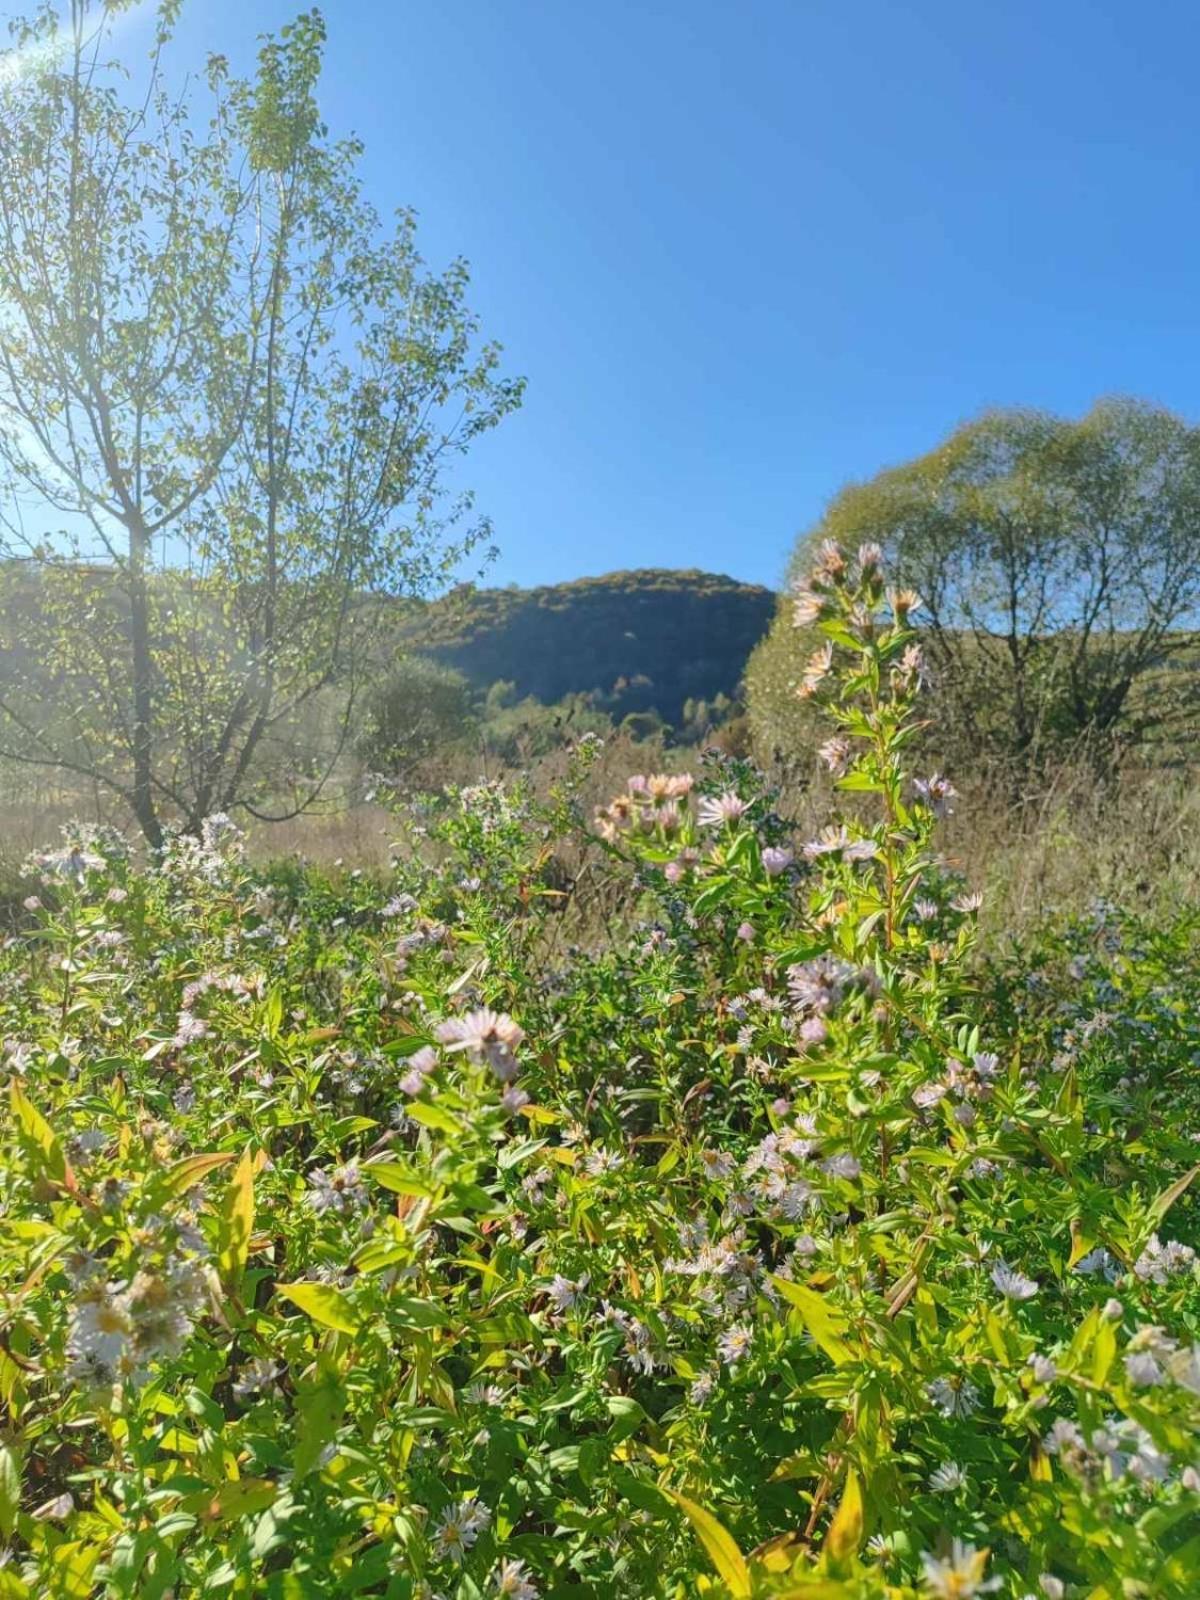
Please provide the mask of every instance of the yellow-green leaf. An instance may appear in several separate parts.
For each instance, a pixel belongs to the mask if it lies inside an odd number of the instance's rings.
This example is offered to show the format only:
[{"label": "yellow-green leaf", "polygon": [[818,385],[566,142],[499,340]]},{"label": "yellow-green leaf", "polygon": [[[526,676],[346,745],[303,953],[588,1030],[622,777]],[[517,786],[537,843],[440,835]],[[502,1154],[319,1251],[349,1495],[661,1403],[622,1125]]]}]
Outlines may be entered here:
[{"label": "yellow-green leaf", "polygon": [[825,1297],[806,1287],[783,1278],[772,1276],[772,1282],[783,1297],[799,1312],[807,1330],[821,1350],[837,1365],[853,1359],[853,1352],[841,1335],[846,1325],[844,1319],[828,1303]]},{"label": "yellow-green leaf", "polygon": [[67,1183],[71,1175],[64,1151],[50,1125],[28,1098],[14,1077],[10,1086],[10,1103],[21,1141],[26,1150],[35,1160],[42,1174],[59,1183]]},{"label": "yellow-green leaf", "polygon": [[412,1168],[397,1160],[368,1161],[362,1169],[384,1188],[392,1192],[422,1198],[430,1196],[433,1192],[429,1184]]},{"label": "yellow-green leaf", "polygon": [[434,1103],[418,1101],[409,1104],[406,1108],[408,1116],[413,1120],[429,1128],[448,1133],[457,1133],[461,1131],[461,1124],[448,1110]]},{"label": "yellow-green leaf", "polygon": [[15,1529],[21,1494],[21,1464],[15,1446],[3,1444],[0,1448],[0,1535],[9,1538]]},{"label": "yellow-green leaf", "polygon": [[353,1305],[345,1294],[333,1286],[309,1282],[276,1285],[276,1291],[290,1300],[302,1311],[315,1321],[336,1331],[352,1334],[357,1331],[358,1323]]},{"label": "yellow-green leaf", "polygon": [[187,1157],[173,1164],[164,1175],[161,1183],[169,1196],[178,1196],[188,1191],[209,1174],[234,1160],[234,1152],[213,1152]]},{"label": "yellow-green leaf", "polygon": [[222,1281],[231,1289],[236,1288],[246,1265],[255,1212],[254,1189],[254,1161],[248,1149],[241,1157],[222,1200],[218,1215],[218,1270]]},{"label": "yellow-green leaf", "polygon": [[860,1481],[852,1468],[847,1474],[843,1496],[830,1524],[824,1544],[824,1551],[832,1559],[840,1562],[857,1553],[862,1537],[864,1522],[864,1509]]},{"label": "yellow-green leaf", "polygon": [[1170,1209],[1186,1190],[1200,1172],[1200,1163],[1187,1171],[1184,1175],[1154,1199],[1150,1207],[1150,1214],[1156,1226],[1162,1222]]},{"label": "yellow-green leaf", "polygon": [[664,1493],[685,1513],[696,1532],[715,1570],[736,1600],[749,1600],[752,1590],[749,1569],[739,1548],[732,1536],[711,1512],[679,1493],[666,1489]]}]

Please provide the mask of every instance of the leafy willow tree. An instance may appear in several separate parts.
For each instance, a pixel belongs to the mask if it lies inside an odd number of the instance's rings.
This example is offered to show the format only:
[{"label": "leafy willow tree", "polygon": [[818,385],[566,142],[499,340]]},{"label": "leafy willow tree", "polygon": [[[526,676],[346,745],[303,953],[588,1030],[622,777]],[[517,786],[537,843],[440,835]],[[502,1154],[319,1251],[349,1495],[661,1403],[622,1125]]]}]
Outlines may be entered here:
[{"label": "leafy willow tree", "polygon": [[[963,751],[1028,760],[1077,740],[1139,740],[1163,733],[1182,713],[1195,710],[1194,673],[1167,670],[1196,644],[1191,634],[1200,613],[1200,433],[1164,409],[1121,398],[1102,401],[1079,421],[1030,410],[995,410],[959,428],[933,452],[841,491],[796,553],[802,563],[814,542],[831,537],[850,549],[866,539],[883,544],[893,571],[923,596],[923,641],[934,683],[941,740],[953,733]],[[787,603],[750,669],[751,710],[761,737],[786,711],[785,655],[797,679],[800,659]]]},{"label": "leafy willow tree", "polygon": [[348,738],[357,701],[375,669],[392,596],[429,590],[486,533],[465,496],[445,493],[446,467],[521,401],[521,383],[500,376],[498,347],[478,342],[463,263],[432,276],[418,256],[410,213],[387,232],[359,189],[357,140],[331,140],[316,104],[325,27],[314,10],[263,43],[253,79],[237,80],[221,57],[209,58],[204,115],[169,84],[165,63],[179,0],[163,0],[150,66],[127,78],[108,63],[112,21],[122,5],[73,0],[64,23],[50,4],[14,28],[13,47],[0,61],[0,537],[3,567],[0,757],[60,769],[125,801],[152,845],[170,820],[192,829],[215,808],[273,817],[296,814],[320,795]]}]

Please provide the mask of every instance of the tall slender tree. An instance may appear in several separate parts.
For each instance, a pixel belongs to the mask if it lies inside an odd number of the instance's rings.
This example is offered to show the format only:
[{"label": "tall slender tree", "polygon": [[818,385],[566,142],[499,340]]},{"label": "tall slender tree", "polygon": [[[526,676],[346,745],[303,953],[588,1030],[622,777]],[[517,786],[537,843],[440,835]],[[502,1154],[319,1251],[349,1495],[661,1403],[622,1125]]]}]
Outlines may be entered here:
[{"label": "tall slender tree", "polygon": [[360,189],[357,140],[330,138],[317,108],[325,25],[314,10],[262,43],[255,76],[241,81],[214,55],[200,97],[172,87],[166,67],[179,0],[162,3],[149,68],[126,76],[109,59],[118,4],[73,0],[65,22],[49,4],[17,26],[0,69],[0,545],[5,556],[0,683],[0,757],[68,772],[125,803],[153,845],[169,820],[192,829],[213,809],[292,816],[319,798],[344,746],[393,596],[426,591],[487,533],[466,495],[447,493],[447,467],[521,401],[522,383],[500,376],[498,346],[479,343],[461,260],[438,276],[424,268],[407,211],[386,232]]}]

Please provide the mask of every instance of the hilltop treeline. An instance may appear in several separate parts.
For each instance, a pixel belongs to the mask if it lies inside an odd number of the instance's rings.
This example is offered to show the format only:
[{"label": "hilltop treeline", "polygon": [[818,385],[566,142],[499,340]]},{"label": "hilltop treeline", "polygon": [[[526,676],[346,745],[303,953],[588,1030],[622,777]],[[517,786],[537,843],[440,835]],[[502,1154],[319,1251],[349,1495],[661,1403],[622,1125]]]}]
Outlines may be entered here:
[{"label": "hilltop treeline", "polygon": [[680,721],[687,701],[735,694],[750,654],[771,624],[777,597],[767,588],[696,570],[645,570],[623,572],[531,589],[457,589],[443,599],[412,611],[400,631],[402,644],[462,673],[476,688],[511,682],[517,696],[554,704],[570,695],[595,693],[615,715],[655,710],[670,724]]}]

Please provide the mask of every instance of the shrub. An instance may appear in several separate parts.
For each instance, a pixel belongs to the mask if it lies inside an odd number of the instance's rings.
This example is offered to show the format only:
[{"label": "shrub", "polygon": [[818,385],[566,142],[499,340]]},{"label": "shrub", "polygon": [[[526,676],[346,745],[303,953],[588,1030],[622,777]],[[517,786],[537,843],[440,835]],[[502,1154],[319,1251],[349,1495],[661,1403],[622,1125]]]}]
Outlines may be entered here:
[{"label": "shrub", "polygon": [[[0,1485],[4,1593],[320,1595],[792,1596],[806,1600],[1194,1594],[1200,1560],[1200,1370],[1193,1178],[1196,965],[1186,928],[1151,941],[1107,915],[1088,938],[1068,929],[984,982],[971,965],[978,901],[937,857],[935,828],[957,797],[944,777],[906,774],[922,662],[903,596],[887,596],[876,550],[825,550],[806,594],[825,645],[802,677],[834,723],[822,755],[858,812],[807,840],[792,839],[749,763],[710,751],[697,775],[635,775],[589,824],[579,800],[596,741],[586,739],[548,802],[493,783],[428,801],[406,819],[395,882],[291,878],[284,898],[248,867],[222,818],[141,871],[106,837],[78,836],[37,864],[47,884],[2,955],[0,1004],[11,1085],[2,1266],[7,1305],[0,1387],[10,1415]],[[615,925],[586,952],[564,943],[563,884],[543,870],[561,841],[582,836],[641,897],[636,926]]]}]

